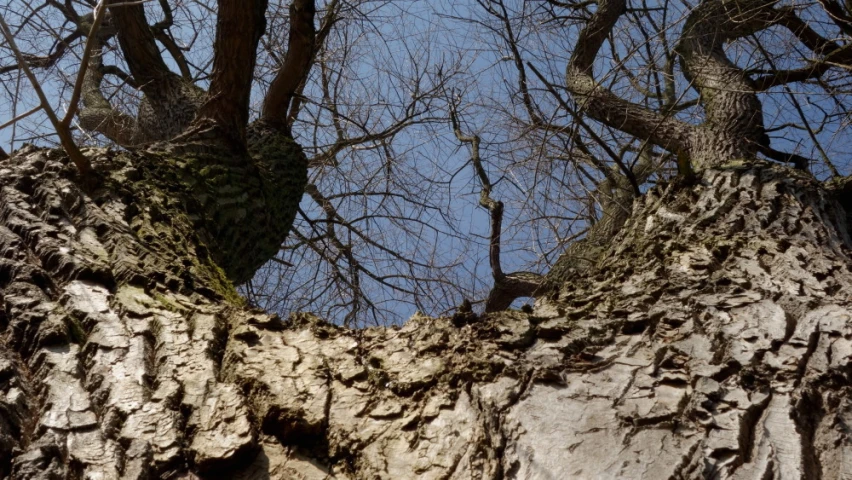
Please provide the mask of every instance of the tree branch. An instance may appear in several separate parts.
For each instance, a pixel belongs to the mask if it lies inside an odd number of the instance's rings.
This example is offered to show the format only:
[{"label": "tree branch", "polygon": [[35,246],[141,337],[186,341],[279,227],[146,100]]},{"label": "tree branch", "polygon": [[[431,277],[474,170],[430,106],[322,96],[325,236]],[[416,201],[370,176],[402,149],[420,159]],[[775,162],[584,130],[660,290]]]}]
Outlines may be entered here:
[{"label": "tree branch", "polygon": [[94,16],[87,38],[80,64],[80,69],[78,73],[66,115],[62,122],[65,127],[69,126],[77,110],[77,105],[79,101],[85,79],[86,72],[91,60],[92,52],[96,44],[100,45],[97,37],[100,26],[105,16],[106,10],[105,0],[100,0],[95,9]]},{"label": "tree branch", "polygon": [[[83,32],[78,30],[73,32],[64,38],[57,41],[53,51],[46,56],[40,57],[23,53],[27,65],[33,68],[48,68],[53,66],[65,53],[70,44],[83,36]],[[7,73],[21,68],[22,63],[18,62],[14,64],[0,67],[0,74]]]},{"label": "tree branch", "polygon": [[592,75],[592,67],[597,54],[619,18],[626,10],[626,0],[601,0],[595,13],[580,33],[566,72],[566,84],[568,89],[575,97],[576,104],[592,118],[609,126],[643,139],[648,139],[653,143],[671,151],[687,149],[688,135],[693,128],[687,124],[652,111],[642,106],[622,99],[595,81]]},{"label": "tree branch", "polygon": [[105,12],[105,8],[98,8],[93,18],[78,76],[72,101],[66,121],[70,122],[71,114],[78,103],[78,99],[82,99],[82,106],[78,115],[80,126],[87,131],[98,132],[117,144],[126,148],[138,146],[144,142],[144,136],[140,130],[137,120],[130,116],[114,108],[112,104],[105,98],[101,90],[105,68],[101,65],[103,33],[98,30],[99,22],[103,20],[97,18]]},{"label": "tree branch", "polygon": [[315,6],[313,0],[294,0],[290,7],[290,29],[287,55],[281,67],[272,82],[264,100],[261,117],[271,125],[284,131],[288,130],[288,117],[290,104],[294,96],[306,79],[310,71],[313,61],[315,49],[316,34],[314,26]]},{"label": "tree branch", "polygon": [[249,115],[249,102],[259,40],[265,31],[266,25],[265,15],[267,4],[267,0],[218,0],[219,7],[214,50],[213,71],[207,99],[198,112],[194,127],[208,128],[210,121],[218,127],[234,146],[245,146],[245,130]]},{"label": "tree branch", "polygon": [[852,65],[852,48],[848,45],[841,45],[836,42],[827,39],[818,33],[799,17],[792,8],[779,10],[779,15],[777,23],[786,28],[807,47],[816,54],[824,56],[826,61],[844,63],[848,65]]},{"label": "tree branch", "polygon": [[175,75],[166,65],[157,46],[154,35],[149,26],[145,17],[144,7],[138,3],[128,4],[118,0],[110,0],[109,4],[112,21],[116,27],[118,40],[131,74],[146,94],[156,94],[163,86],[163,81]]},{"label": "tree branch", "polygon": [[450,111],[450,118],[455,136],[461,143],[470,145],[471,155],[471,161],[481,186],[479,204],[489,212],[490,218],[489,261],[494,281],[494,285],[490,291],[485,303],[485,312],[493,312],[507,309],[518,297],[532,296],[541,284],[542,276],[531,272],[514,272],[507,275],[503,272],[501,264],[501,240],[504,205],[502,201],[494,200],[491,196],[493,186],[482,163],[480,152],[480,137],[476,134],[466,135],[462,132],[455,106],[451,102]]},{"label": "tree branch", "polygon": [[790,83],[801,82],[813,78],[819,77],[831,68],[831,64],[824,62],[815,62],[812,66],[804,67],[799,69],[783,70],[777,70],[754,80],[755,88],[756,91],[765,91],[773,87]]},{"label": "tree branch", "polygon": [[[341,16],[339,16],[342,5],[339,0],[333,0],[326,6],[326,13],[323,17],[319,30],[317,31],[314,43],[314,58],[318,55],[321,50],[325,48],[325,44],[333,26],[337,23]],[[298,117],[303,101],[303,91],[307,82],[308,72],[306,72],[301,82],[292,96],[291,102],[287,119],[287,127],[290,128]]]},{"label": "tree branch", "polygon": [[158,0],[164,15],[164,19],[151,27],[155,38],[164,46],[174,60],[177,65],[182,77],[187,81],[191,81],[192,77],[188,63],[182,51],[169,33],[169,29],[173,24],[173,14],[171,6],[167,0]]},{"label": "tree branch", "polygon": [[16,45],[11,31],[2,16],[0,16],[0,29],[14,55],[20,64],[21,68],[30,81],[40,101],[42,107],[60,139],[61,144],[77,168],[81,175],[88,175],[92,170],[90,161],[82,154],[77,146],[74,142],[69,128],[58,119],[38,81],[27,64],[23,55]]}]

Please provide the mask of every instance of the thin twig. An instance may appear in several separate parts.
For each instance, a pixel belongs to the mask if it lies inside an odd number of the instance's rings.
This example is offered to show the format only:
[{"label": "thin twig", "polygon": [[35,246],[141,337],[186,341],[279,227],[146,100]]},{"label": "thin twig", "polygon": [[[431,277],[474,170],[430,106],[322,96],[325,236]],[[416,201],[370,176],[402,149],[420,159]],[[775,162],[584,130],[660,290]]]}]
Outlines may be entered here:
[{"label": "thin twig", "polygon": [[2,16],[0,16],[0,29],[8,44],[21,66],[21,68],[27,76],[40,100],[41,105],[57,133],[63,147],[81,174],[86,175],[91,171],[91,165],[89,161],[81,152],[74,142],[69,128],[59,120],[49,103],[38,81],[27,64],[23,55],[16,45],[15,41],[10,29]]},{"label": "thin twig", "polygon": [[17,116],[11,120],[1,125],[0,126],[0,130],[1,130],[27,117],[38,111],[43,107],[37,106],[27,112]]}]

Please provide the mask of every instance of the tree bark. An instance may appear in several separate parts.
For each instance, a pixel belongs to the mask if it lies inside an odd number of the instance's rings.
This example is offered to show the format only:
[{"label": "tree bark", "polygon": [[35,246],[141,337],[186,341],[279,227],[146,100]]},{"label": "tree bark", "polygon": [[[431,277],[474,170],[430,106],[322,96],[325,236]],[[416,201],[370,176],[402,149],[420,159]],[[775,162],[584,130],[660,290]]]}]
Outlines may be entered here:
[{"label": "tree bark", "polygon": [[[15,478],[234,478],[238,479],[359,478],[842,478],[852,474],[849,459],[852,267],[847,213],[831,192],[849,192],[849,182],[835,182],[830,191],[804,173],[759,162],[729,163],[702,171],[695,185],[659,187],[634,201],[633,212],[594,267],[572,277],[528,313],[509,311],[457,320],[416,315],[403,328],[347,330],[302,313],[285,320],[246,308],[211,258],[222,256],[221,241],[199,217],[212,214],[150,163],[147,155],[88,150],[102,182],[87,192],[76,186],[74,172],[61,152],[28,150],[0,163],[0,408],[0,475]],[[177,165],[187,162],[177,150],[156,158]],[[269,225],[237,222],[243,236]]]}]

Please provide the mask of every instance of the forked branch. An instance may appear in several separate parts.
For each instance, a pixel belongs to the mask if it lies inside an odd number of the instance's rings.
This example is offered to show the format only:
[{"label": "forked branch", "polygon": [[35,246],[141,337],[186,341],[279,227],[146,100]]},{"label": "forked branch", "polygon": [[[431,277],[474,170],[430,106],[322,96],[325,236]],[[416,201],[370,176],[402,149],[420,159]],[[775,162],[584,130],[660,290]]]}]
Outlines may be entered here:
[{"label": "forked branch", "polygon": [[450,110],[450,119],[454,133],[459,142],[470,145],[471,160],[476,176],[481,186],[479,204],[489,212],[490,220],[489,253],[489,261],[494,280],[494,284],[485,302],[485,313],[506,310],[518,298],[532,296],[539,288],[543,279],[541,275],[531,272],[514,272],[507,274],[503,272],[501,264],[501,239],[504,205],[502,201],[496,200],[491,196],[493,185],[483,165],[480,153],[481,138],[475,134],[468,135],[462,132],[455,105],[451,103]]},{"label": "forked branch", "polygon": [[69,128],[67,124],[61,122],[53,110],[39,82],[28,65],[26,60],[16,44],[11,31],[2,16],[0,16],[0,28],[5,39],[10,48],[13,52],[21,68],[29,80],[40,101],[40,106],[45,112],[60,139],[61,144],[79,171],[83,175],[88,175],[92,170],[90,162],[82,153],[74,142]]},{"label": "forked branch", "polygon": [[[294,0],[290,7],[290,29],[287,54],[281,67],[272,82],[263,103],[262,117],[270,124],[286,132],[289,127],[288,114],[295,95],[299,92],[309,73],[313,63],[316,46],[316,33],[314,25],[315,7],[313,0]],[[335,15],[335,11],[330,11],[328,15]]]}]

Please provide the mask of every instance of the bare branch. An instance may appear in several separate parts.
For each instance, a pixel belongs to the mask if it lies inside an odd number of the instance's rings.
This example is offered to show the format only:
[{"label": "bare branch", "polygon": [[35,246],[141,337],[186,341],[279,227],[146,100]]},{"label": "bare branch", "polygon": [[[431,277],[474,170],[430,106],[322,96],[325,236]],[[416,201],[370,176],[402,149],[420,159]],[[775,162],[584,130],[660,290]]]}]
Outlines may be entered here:
[{"label": "bare branch", "polygon": [[266,28],[265,14],[267,5],[266,0],[220,0],[214,48],[213,72],[207,99],[199,111],[195,121],[195,128],[207,128],[211,122],[226,136],[233,146],[239,147],[245,144],[245,129],[248,122],[251,85],[253,78],[258,43]]},{"label": "bare branch", "polygon": [[485,304],[485,312],[492,312],[506,309],[519,297],[532,296],[541,284],[543,276],[530,272],[514,272],[507,275],[503,272],[500,259],[502,226],[504,209],[503,201],[494,200],[491,195],[493,186],[483,165],[480,153],[481,138],[477,134],[467,135],[462,132],[455,104],[450,100],[450,119],[454,134],[461,143],[469,145],[471,154],[470,160],[481,186],[479,204],[489,212],[490,219],[489,258],[494,284],[488,295]]},{"label": "bare branch", "polygon": [[591,74],[594,61],[601,47],[619,18],[625,11],[625,0],[601,0],[592,18],[581,31],[567,69],[566,78],[568,89],[575,95],[577,104],[591,117],[608,125],[638,137],[648,139],[657,145],[671,151],[683,150],[687,148],[689,134],[692,129],[689,125],[618,97],[595,81]]},{"label": "bare branch", "polygon": [[18,60],[22,69],[28,78],[41,103],[41,107],[45,112],[59,137],[62,145],[80,173],[87,176],[91,171],[91,165],[88,159],[82,154],[77,146],[74,142],[69,128],[58,119],[44,93],[38,81],[27,64],[25,58],[16,45],[14,38],[4,18],[0,15],[0,28],[6,41]]},{"label": "bare branch", "polygon": [[168,68],[163,60],[153,34],[146,20],[143,6],[137,2],[127,3],[116,0],[110,0],[108,4],[110,8],[111,17],[117,29],[117,34],[122,51],[131,73],[135,79],[142,87],[143,91],[156,94],[157,90],[163,87],[163,81],[174,74]]},{"label": "bare branch", "polygon": [[0,130],[1,130],[29,116],[41,110],[42,106],[40,105],[22,114],[18,115],[14,118],[0,125]]},{"label": "bare branch", "polygon": [[100,45],[97,39],[98,31],[107,11],[105,1],[107,0],[100,0],[95,9],[94,17],[88,34],[81,61],[80,62],[80,67],[71,97],[68,110],[61,123],[67,128],[70,124],[76,112],[85,79],[86,72],[89,65],[92,52],[96,44]]}]

